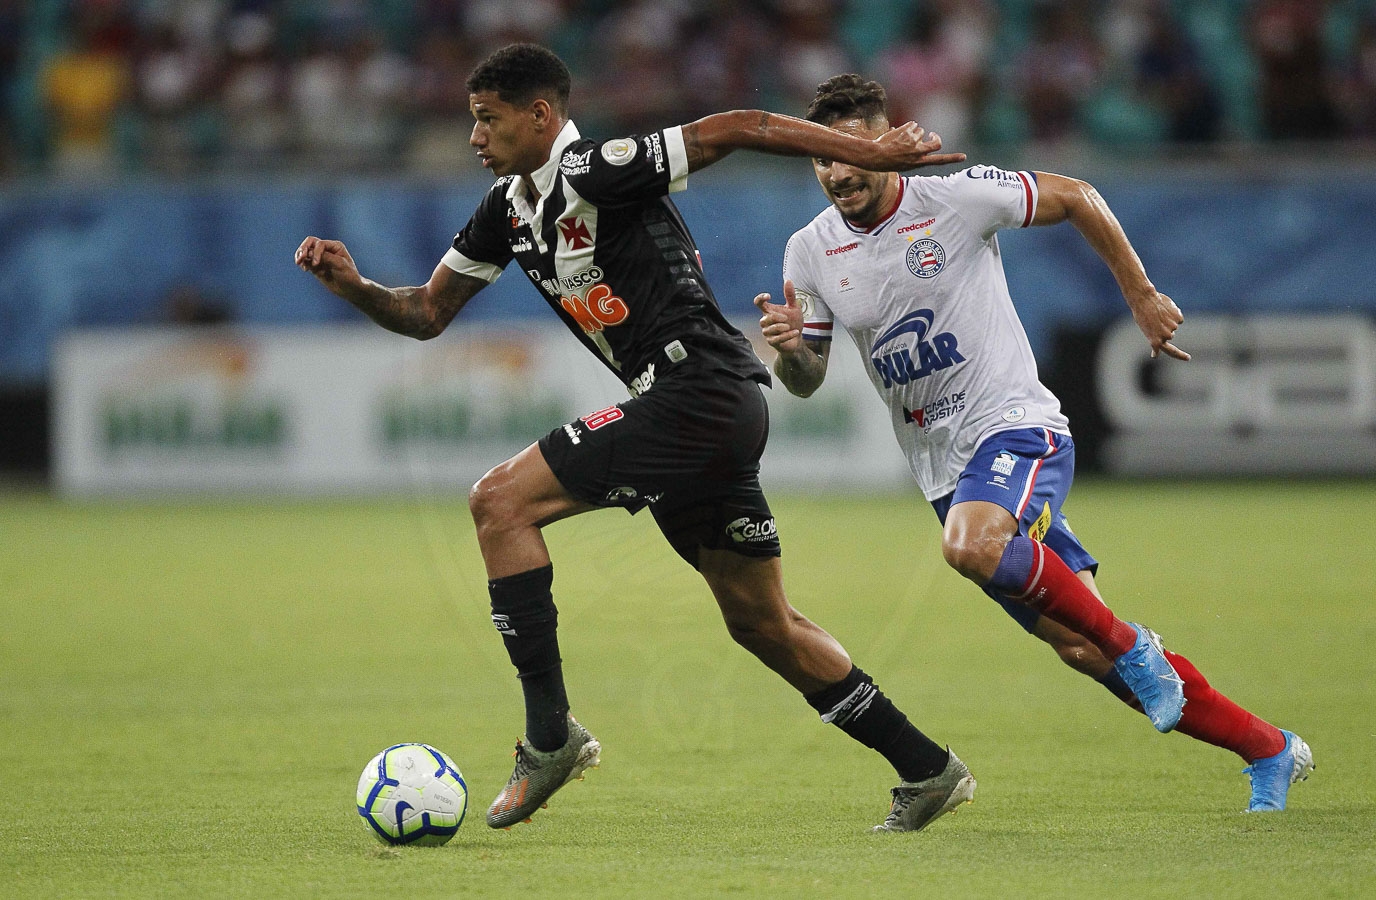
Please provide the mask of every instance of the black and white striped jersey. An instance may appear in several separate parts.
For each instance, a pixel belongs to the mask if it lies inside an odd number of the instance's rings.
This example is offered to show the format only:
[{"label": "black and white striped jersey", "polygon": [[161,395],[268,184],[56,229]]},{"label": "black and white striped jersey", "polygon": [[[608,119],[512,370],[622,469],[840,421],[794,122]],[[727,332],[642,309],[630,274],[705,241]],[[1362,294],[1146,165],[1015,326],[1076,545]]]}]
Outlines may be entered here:
[{"label": "black and white striped jersey", "polygon": [[522,179],[512,175],[497,180],[442,260],[450,269],[493,282],[513,258],[570,330],[637,395],[649,389],[659,371],[693,356],[708,369],[767,384],[771,378],[747,339],[725,319],[704,276],[694,239],[667,194],[685,188],[689,168],[680,127],[603,142],[582,139],[573,123],[566,123],[555,142],[549,159],[530,176],[540,196],[534,203]]}]

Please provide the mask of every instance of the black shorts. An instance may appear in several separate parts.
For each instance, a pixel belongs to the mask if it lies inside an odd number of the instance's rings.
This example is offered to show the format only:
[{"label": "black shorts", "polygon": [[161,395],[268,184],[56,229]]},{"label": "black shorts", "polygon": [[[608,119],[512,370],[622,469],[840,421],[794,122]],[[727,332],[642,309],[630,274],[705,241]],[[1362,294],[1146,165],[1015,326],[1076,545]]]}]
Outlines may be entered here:
[{"label": "black shorts", "polygon": [[758,480],[759,462],[768,438],[768,409],[759,383],[719,373],[697,373],[693,378],[686,372],[656,382],[647,393],[588,415],[551,431],[539,440],[539,448],[560,483],[575,498],[600,507],[623,507],[633,514],[648,506],[663,534],[679,555],[697,569],[698,548],[727,549],[751,557],[779,557],[780,551],[774,520]]}]

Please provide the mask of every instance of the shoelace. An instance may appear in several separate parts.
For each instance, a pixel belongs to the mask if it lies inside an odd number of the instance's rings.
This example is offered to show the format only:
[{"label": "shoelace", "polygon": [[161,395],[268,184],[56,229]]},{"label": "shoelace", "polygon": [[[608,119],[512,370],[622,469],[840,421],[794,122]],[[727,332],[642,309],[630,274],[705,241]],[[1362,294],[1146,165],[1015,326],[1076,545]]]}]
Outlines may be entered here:
[{"label": "shoelace", "polygon": [[1257,760],[1240,770],[1250,776],[1270,774],[1268,770],[1273,769],[1279,771],[1284,768],[1281,764],[1284,760],[1277,760],[1269,766],[1263,764],[1272,758],[1265,760]]},{"label": "shoelace", "polygon": [[540,768],[533,754],[526,750],[522,741],[517,740],[513,754],[517,763],[510,781],[517,781]]},{"label": "shoelace", "polygon": [[915,790],[896,787],[889,790],[892,796],[891,811],[886,818],[886,822],[900,817],[917,797]]}]

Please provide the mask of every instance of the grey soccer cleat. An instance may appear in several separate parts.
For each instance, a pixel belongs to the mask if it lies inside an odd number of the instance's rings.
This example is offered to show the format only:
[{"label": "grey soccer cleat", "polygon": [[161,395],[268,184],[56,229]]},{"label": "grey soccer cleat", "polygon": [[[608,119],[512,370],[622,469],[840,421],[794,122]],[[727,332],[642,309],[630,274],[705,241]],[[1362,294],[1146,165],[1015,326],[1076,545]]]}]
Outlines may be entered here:
[{"label": "grey soccer cleat", "polygon": [[973,801],[976,781],[967,766],[948,748],[948,763],[941,773],[916,783],[904,782],[891,790],[892,798],[891,809],[885,821],[871,829],[876,832],[918,832],[945,813],[954,812],[959,805]]},{"label": "grey soccer cleat", "polygon": [[509,828],[516,823],[529,820],[533,813],[545,806],[552,795],[569,782],[582,779],[584,770],[600,764],[600,743],[570,715],[568,719],[569,738],[563,746],[555,751],[543,752],[527,746],[519,739],[516,744],[515,754],[516,762],[515,768],[504,789],[493,802],[487,813],[487,824],[493,828]]}]

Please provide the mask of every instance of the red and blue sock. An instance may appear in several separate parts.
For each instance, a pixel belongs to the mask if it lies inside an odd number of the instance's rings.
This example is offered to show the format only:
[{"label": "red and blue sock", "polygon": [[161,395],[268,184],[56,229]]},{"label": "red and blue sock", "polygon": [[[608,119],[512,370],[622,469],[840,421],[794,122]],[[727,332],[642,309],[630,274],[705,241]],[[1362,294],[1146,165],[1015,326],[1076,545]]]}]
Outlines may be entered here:
[{"label": "red and blue sock", "polygon": [[1043,543],[1018,534],[1008,542],[996,571],[986,586],[1017,602],[1025,603],[1050,619],[1084,636],[1112,661],[1132,648],[1137,638],[1135,630],[1119,619],[1057,555]]}]

